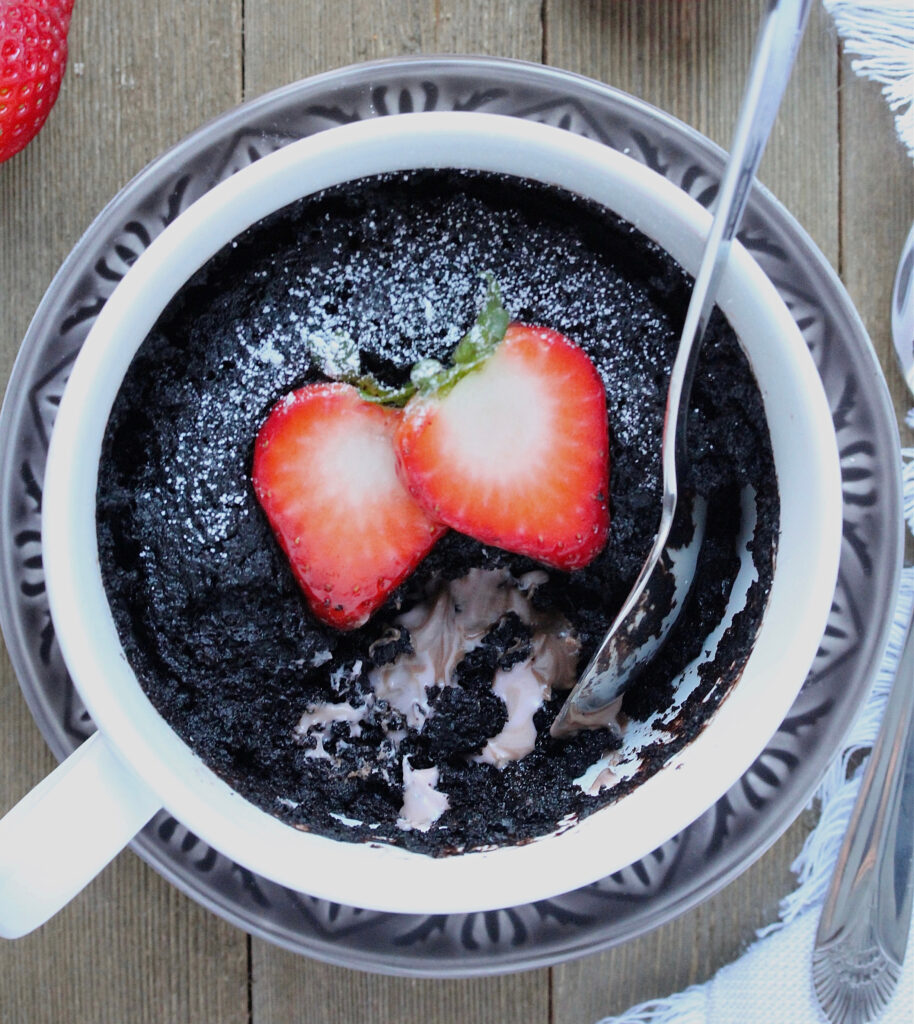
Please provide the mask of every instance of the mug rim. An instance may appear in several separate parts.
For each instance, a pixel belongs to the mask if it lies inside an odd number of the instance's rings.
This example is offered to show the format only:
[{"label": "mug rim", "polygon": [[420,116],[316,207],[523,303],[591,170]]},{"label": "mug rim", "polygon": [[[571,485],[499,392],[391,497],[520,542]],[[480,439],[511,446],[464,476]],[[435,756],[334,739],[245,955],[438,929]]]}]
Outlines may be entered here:
[{"label": "mug rim", "polygon": [[[840,551],[841,505],[837,447],[822,386],[796,324],[769,281],[741,245],[734,245],[719,304],[732,321],[759,315],[777,334],[774,353],[750,353],[753,364],[787,356],[802,400],[790,427],[795,430],[807,414],[810,439],[808,485],[820,537],[815,556],[808,564],[810,605],[770,624],[768,611],[758,633],[791,627],[795,636],[778,661],[789,679],[761,709],[753,709],[751,740],[728,752],[724,772],[714,746],[719,734],[745,724],[739,682],[697,738],[637,790],[564,831],[521,845],[434,859],[382,844],[350,843],[298,831],[247,801],[204,765],[151,705],[127,662],[107,603],[98,564],[94,514],[98,456],[111,405],[130,360],[164,306],[198,267],[245,228],[292,200],[326,186],[380,171],[461,164],[417,162],[416,151],[473,155],[462,165],[482,170],[505,170],[490,163],[516,157],[520,145],[542,157],[531,177],[564,187],[573,163],[578,191],[590,196],[610,179],[669,211],[671,235],[661,244],[679,260],[707,230],[711,215],[657,173],[600,144],[553,127],[494,114],[437,112],[394,115],[330,129],[292,144],[235,174],[199,199],[156,238],[122,280],[97,319],[74,366],[57,417],[47,461],[42,529],[49,602],[64,659],[91,715],[122,760],[141,775],[175,817],[212,846],[260,875],[319,897],[384,911],[447,913],[516,905],[577,888],[640,858],[678,832],[716,801],[750,765],[786,714],[812,662],[830,606]],[[366,844],[380,863],[370,873],[403,865],[415,894],[375,892],[378,886],[357,876],[366,867]],[[334,858],[333,884],[312,883],[299,864],[305,856]],[[679,810],[665,819],[643,823],[645,801]],[[601,841],[609,811],[618,845],[608,857]],[[344,152],[347,175],[321,179]],[[693,778],[704,781],[699,801],[686,791]],[[530,885],[537,875],[561,875],[549,885]],[[144,328],[138,326],[137,303],[145,301]],[[382,151],[398,166],[377,166]],[[745,667],[752,678],[754,650]],[[627,219],[650,236],[643,222]]]}]

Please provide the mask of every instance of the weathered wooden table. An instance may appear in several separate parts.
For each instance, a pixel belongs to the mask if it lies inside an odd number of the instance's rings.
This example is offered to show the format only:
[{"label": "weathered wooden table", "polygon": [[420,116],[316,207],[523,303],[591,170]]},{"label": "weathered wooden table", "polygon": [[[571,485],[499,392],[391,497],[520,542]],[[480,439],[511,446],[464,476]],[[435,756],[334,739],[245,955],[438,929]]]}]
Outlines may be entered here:
[{"label": "weathered wooden table", "polygon": [[[141,4],[78,0],[70,35],[70,65],[57,106],[39,139],[0,170],[0,369],[5,383],[27,324],[58,265],[104,203],[148,161],[206,120],[250,97],[308,75],[357,61],[400,54],[451,52],[492,54],[545,62],[602,80],[666,109],[726,146],[737,108],[762,0],[316,0],[154,0]],[[240,932],[183,896],[127,851],[63,912],[29,938],[0,945],[0,1019],[6,1024],[91,1024],[141,1022],[254,1022],[462,1021],[534,1024],[584,1022],[704,979],[743,950],[759,926],[775,918],[779,899],[793,886],[789,867],[811,822],[802,819],[738,881],[691,912],[634,942],[566,965],[498,978],[463,981],[419,981],[383,977],[327,966],[284,952]],[[889,351],[889,296],[896,258],[914,215],[914,178],[877,88],[853,76],[826,16],[817,8],[760,177],[796,216],[840,274],[866,323],[885,367],[899,412],[908,398]],[[34,725],[5,655],[0,664],[0,812],[6,810],[53,767],[54,761]]]}]

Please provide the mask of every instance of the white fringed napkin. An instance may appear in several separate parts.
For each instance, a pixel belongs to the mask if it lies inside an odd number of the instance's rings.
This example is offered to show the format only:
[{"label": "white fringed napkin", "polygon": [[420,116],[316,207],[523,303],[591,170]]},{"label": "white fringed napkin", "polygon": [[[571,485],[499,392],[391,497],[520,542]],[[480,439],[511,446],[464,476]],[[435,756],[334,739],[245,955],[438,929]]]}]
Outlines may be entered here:
[{"label": "white fringed napkin", "polygon": [[884,95],[891,109],[896,112],[896,129],[910,156],[914,159],[914,0],[823,0],[826,11],[832,16],[847,53],[856,55],[851,65],[855,73],[882,84]]}]

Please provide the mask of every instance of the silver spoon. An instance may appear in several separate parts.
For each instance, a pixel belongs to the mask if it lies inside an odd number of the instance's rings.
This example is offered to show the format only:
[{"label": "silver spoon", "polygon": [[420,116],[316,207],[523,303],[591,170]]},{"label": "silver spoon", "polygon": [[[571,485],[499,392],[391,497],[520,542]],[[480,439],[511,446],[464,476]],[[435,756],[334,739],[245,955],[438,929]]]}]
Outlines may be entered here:
[{"label": "silver spoon", "polygon": [[681,487],[683,467],[687,464],[686,425],[688,406],[700,345],[716,299],[717,287],[799,48],[812,0],[770,0],[760,28],[731,150],[718,193],[715,213],[691,297],[670,378],[662,439],[662,473],[663,493],[660,525],[649,555],[633,587],[604,640],[577,683],[552,726],[552,736],[561,737],[580,729],[607,725],[608,710],[662,646],[679,615],[692,582],[704,532],[705,506]]},{"label": "silver spoon", "polygon": [[[900,976],[909,934],[914,890],[914,662],[914,616],[909,623],[901,658],[841,850],[819,923],[813,955],[813,979],[817,997],[829,1020],[838,1024],[862,1024],[875,1018],[890,1000]],[[893,294],[892,327],[895,347],[909,387],[914,391],[914,226],[903,250]]]}]

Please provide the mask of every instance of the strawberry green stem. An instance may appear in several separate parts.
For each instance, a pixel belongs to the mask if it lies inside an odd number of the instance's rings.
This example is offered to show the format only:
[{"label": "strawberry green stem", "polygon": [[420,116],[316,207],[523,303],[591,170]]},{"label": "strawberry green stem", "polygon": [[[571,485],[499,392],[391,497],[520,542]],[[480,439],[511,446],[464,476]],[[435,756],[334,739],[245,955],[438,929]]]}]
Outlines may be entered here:
[{"label": "strawberry green stem", "polygon": [[413,396],[445,395],[465,376],[481,366],[491,355],[504,337],[509,323],[509,316],[503,305],[499,287],[492,274],[486,273],[487,285],[482,307],[474,323],[455,348],[451,365],[446,366],[433,359],[423,359],[416,362],[410,370],[410,382],[398,388],[388,387],[369,374],[346,377],[347,382],[357,387],[364,400],[389,407],[402,408]]}]

